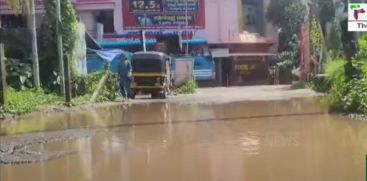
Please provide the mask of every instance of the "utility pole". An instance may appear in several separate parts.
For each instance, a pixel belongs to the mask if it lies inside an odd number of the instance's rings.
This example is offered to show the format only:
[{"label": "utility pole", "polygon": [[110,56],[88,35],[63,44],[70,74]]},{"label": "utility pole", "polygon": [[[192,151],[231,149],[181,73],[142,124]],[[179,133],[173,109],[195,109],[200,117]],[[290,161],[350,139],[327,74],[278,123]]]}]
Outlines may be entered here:
[{"label": "utility pole", "polygon": [[29,26],[31,30],[32,38],[32,53],[33,69],[33,73],[34,83],[36,88],[40,88],[41,84],[40,86],[39,66],[38,52],[37,41],[36,23],[35,12],[35,0],[31,0],[30,3],[30,9],[31,13],[29,15]]},{"label": "utility pole", "polygon": [[143,39],[142,44],[143,42],[143,51],[146,52],[147,51],[146,44],[146,34],[145,30],[142,30],[142,35]]},{"label": "utility pole", "polygon": [[3,105],[7,105],[7,90],[6,73],[5,54],[4,45],[2,42],[3,37],[2,36],[2,29],[1,16],[0,18],[0,82],[1,80],[0,87],[0,104]]},{"label": "utility pole", "polygon": [[[145,27],[142,31],[142,39],[143,51],[145,52],[147,51],[146,46],[146,37],[145,32],[147,28]],[[147,26],[147,16],[145,8],[144,11],[144,26]]]},{"label": "utility pole", "polygon": [[185,29],[186,33],[185,31],[186,39],[186,48],[185,53],[187,57],[189,53],[188,37],[188,23],[189,25],[188,20],[188,0],[186,0],[185,14],[186,20],[186,29],[185,27],[186,31]]},{"label": "utility pole", "polygon": [[65,56],[65,65],[64,63],[65,67],[65,105],[67,106],[71,106],[72,93],[71,90],[71,77],[70,68],[71,70],[70,65],[70,56]]},{"label": "utility pole", "polygon": [[57,37],[58,58],[59,64],[59,72],[61,76],[60,89],[61,94],[64,98],[65,96],[65,82],[64,61],[62,41],[62,37],[61,26],[62,25],[61,18],[61,9],[60,0],[56,0],[56,11],[57,19],[56,23]]}]

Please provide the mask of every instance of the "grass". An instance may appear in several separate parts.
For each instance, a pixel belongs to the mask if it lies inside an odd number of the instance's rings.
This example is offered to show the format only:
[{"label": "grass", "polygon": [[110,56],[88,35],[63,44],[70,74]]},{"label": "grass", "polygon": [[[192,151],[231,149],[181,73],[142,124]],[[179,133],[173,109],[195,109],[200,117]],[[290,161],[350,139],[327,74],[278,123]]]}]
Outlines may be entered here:
[{"label": "grass", "polygon": [[73,106],[77,106],[85,104],[89,102],[91,97],[93,96],[89,94],[86,94],[86,95],[73,98],[71,102]]},{"label": "grass", "polygon": [[196,93],[196,91],[198,87],[197,83],[193,79],[189,79],[187,80],[183,83],[184,84],[180,86],[174,91],[178,94],[192,94]]},{"label": "grass", "polygon": [[16,91],[12,89],[11,88],[8,92],[8,104],[6,107],[2,107],[1,112],[4,114],[18,114],[16,115],[29,113],[36,110],[39,106],[58,102],[62,100],[62,98],[56,95],[52,94],[46,94],[43,90],[37,89],[32,89],[21,91]]}]

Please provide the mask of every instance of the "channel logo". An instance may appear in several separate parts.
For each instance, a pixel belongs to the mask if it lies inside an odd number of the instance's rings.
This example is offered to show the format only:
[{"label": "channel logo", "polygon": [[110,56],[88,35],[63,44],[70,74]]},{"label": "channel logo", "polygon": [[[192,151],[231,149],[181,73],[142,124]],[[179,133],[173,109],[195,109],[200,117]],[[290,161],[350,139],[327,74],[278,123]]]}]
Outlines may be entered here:
[{"label": "channel logo", "polygon": [[355,20],[359,20],[360,14],[365,14],[366,12],[366,10],[365,9],[360,6],[362,5],[357,4],[353,4],[349,6],[351,7],[350,8],[353,12],[353,16]]},{"label": "channel logo", "polygon": [[367,32],[367,3],[349,3],[348,6],[348,31],[351,32]]}]

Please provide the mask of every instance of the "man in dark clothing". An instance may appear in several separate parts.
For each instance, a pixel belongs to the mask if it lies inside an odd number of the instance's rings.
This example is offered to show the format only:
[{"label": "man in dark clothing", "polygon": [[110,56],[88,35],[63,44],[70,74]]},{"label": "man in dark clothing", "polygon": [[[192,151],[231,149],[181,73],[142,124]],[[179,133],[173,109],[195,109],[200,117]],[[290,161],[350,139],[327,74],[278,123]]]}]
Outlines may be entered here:
[{"label": "man in dark clothing", "polygon": [[130,61],[127,57],[123,57],[119,66],[118,73],[119,82],[121,95],[122,95],[124,99],[129,99],[129,98],[131,95],[131,90],[132,72],[132,66]]}]

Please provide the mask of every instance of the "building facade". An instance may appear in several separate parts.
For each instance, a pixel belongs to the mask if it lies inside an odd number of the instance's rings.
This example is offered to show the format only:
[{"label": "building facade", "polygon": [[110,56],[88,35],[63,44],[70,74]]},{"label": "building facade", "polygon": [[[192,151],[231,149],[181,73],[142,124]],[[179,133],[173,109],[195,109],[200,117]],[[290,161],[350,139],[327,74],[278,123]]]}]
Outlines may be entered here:
[{"label": "building facade", "polygon": [[[271,0],[73,0],[73,2],[82,22],[85,24],[86,30],[100,41],[109,41],[108,35],[119,35],[112,41],[129,40],[133,37],[139,39],[138,33],[142,28],[152,34],[169,33],[181,34],[184,39],[198,38],[207,40],[213,49],[220,50],[224,49],[227,54],[216,57],[216,73],[217,77],[216,81],[221,85],[241,85],[246,84],[258,79],[266,79],[269,56],[277,50],[276,44],[278,37],[277,29],[273,25],[267,21],[265,16],[267,7]],[[14,26],[14,21],[17,24],[26,25],[22,19],[17,18],[5,3],[5,0],[0,0],[0,15],[3,26],[8,27]],[[38,25],[42,21],[43,15],[42,0],[36,0],[36,21]]]},{"label": "building facade", "polygon": [[[206,39],[211,43],[241,41],[241,34],[245,31],[248,33],[254,33],[276,42],[277,37],[275,29],[271,24],[267,22],[265,16],[266,8],[270,0],[172,0],[73,0],[75,7],[79,14],[82,21],[86,26],[88,32],[96,36],[98,31],[98,22],[104,25],[103,32],[106,34],[128,34],[143,29],[154,32],[184,32],[192,34],[193,37]],[[14,17],[12,12],[5,3],[5,0],[0,0],[0,14],[3,23],[10,27],[14,21],[20,22],[19,18]],[[38,25],[42,20],[43,11],[42,4],[42,0],[36,0],[36,12]],[[141,19],[148,19],[147,23],[149,23],[149,18],[154,20],[152,25],[145,26],[141,26]],[[187,17],[184,11],[186,6],[188,8]],[[153,7],[150,10],[149,4]]]}]

